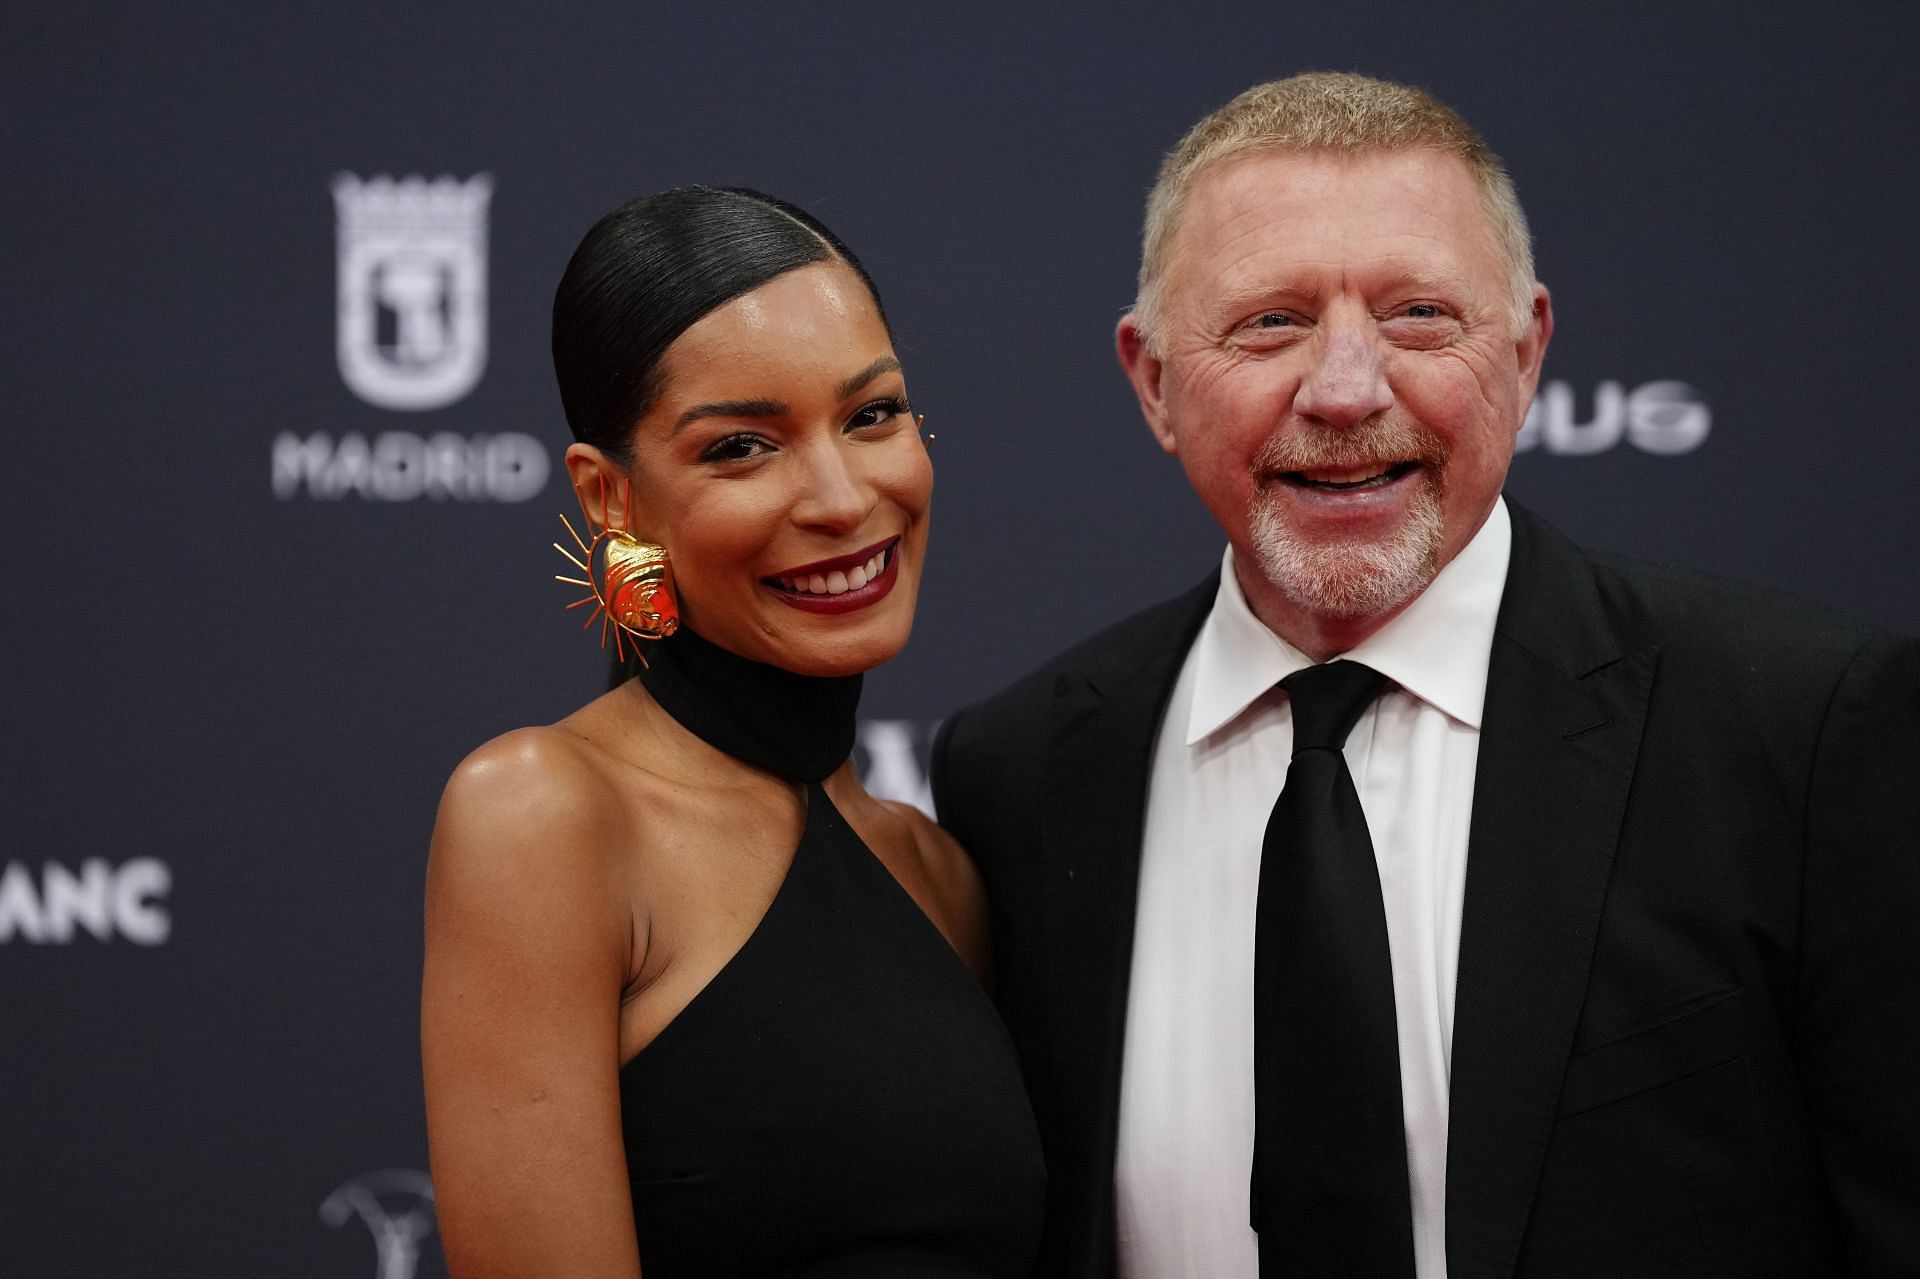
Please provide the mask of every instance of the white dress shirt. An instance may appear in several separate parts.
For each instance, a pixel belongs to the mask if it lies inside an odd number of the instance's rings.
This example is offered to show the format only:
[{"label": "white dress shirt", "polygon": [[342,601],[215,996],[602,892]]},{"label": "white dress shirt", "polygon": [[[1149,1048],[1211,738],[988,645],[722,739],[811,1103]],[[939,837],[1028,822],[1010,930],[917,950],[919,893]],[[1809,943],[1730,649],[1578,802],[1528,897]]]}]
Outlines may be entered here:
[{"label": "white dress shirt", "polygon": [[[1255,618],[1238,586],[1229,549],[1214,606],[1186,658],[1157,737],[1149,790],[1124,1053],[1116,1171],[1118,1264],[1120,1279],[1258,1279],[1258,1236],[1249,1225],[1249,1181],[1254,1136],[1253,965],[1257,887],[1264,830],[1291,758],[1291,707],[1277,683],[1311,661]],[[1392,962],[1418,1279],[1445,1279],[1444,1208],[1451,1032],[1471,803],[1491,644],[1510,554],[1511,528],[1504,502],[1498,502],[1483,527],[1409,607],[1345,656],[1380,671],[1392,682],[1355,725],[1343,748],[1370,831],[1381,881]]]}]

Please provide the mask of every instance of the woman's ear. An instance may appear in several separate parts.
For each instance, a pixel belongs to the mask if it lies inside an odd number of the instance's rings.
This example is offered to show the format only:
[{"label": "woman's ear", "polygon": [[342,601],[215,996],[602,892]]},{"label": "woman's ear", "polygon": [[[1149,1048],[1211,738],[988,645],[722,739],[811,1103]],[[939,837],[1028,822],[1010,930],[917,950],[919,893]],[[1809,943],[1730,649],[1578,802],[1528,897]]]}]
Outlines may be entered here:
[{"label": "woman's ear", "polygon": [[614,528],[629,531],[631,485],[623,467],[598,448],[588,444],[574,443],[565,450],[565,463],[571,484],[586,519],[596,528]]}]

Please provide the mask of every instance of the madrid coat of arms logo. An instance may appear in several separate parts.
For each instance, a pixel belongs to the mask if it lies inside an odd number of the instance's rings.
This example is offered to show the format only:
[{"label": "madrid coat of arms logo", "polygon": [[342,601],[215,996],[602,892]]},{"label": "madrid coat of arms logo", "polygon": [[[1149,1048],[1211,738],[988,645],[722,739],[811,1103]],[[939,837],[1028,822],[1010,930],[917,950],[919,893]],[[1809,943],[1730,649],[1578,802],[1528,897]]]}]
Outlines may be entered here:
[{"label": "madrid coat of arms logo", "polygon": [[486,362],[488,215],[493,178],[485,173],[469,179],[379,176],[365,180],[342,173],[333,180],[338,235],[337,352],[340,372],[348,387],[369,403],[392,410],[425,410],[446,406],[465,396],[479,381]]}]

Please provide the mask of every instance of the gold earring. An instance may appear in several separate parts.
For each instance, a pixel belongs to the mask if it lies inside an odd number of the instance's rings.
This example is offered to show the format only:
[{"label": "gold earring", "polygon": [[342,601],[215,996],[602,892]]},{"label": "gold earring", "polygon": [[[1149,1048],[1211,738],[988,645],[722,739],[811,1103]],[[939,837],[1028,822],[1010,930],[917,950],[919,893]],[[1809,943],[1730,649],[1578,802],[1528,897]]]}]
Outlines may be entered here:
[{"label": "gold earring", "polygon": [[[933,433],[925,433],[923,439],[923,443],[929,453],[937,435]],[[924,414],[916,416],[916,426],[918,430],[924,431],[926,418]]]},{"label": "gold earring", "polygon": [[[563,513],[561,521],[581,553],[579,557],[557,542],[552,545],[583,573],[584,579],[556,574],[557,581],[586,588],[590,594],[565,606],[570,610],[594,604],[582,628],[590,627],[596,617],[601,618],[601,646],[603,650],[611,628],[618,658],[626,660],[621,633],[638,640],[656,641],[673,635],[680,625],[668,554],[664,546],[639,540],[625,530],[605,525],[585,541]],[[607,481],[601,476],[602,510],[606,509]],[[583,521],[592,532],[593,521],[583,505]]]}]

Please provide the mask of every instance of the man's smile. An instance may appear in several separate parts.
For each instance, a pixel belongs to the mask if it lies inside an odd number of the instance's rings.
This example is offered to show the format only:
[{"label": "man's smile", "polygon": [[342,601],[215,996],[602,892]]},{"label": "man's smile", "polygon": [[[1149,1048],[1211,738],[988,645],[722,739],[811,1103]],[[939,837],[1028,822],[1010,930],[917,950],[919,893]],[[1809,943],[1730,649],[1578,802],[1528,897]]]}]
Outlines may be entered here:
[{"label": "man's smile", "polygon": [[1399,479],[1420,466],[1419,462],[1409,461],[1370,463],[1342,468],[1314,468],[1302,471],[1283,471],[1277,478],[1295,486],[1333,492],[1339,492],[1382,487]]}]

